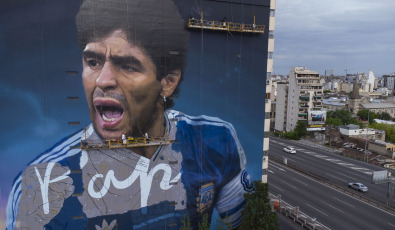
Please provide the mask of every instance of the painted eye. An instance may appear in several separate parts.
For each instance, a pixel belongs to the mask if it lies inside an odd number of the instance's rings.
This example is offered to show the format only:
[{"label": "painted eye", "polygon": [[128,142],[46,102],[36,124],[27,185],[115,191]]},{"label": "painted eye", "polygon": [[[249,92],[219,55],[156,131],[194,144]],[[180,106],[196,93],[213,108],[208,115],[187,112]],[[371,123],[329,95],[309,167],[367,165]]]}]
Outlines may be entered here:
[{"label": "painted eye", "polygon": [[136,68],[130,65],[121,65],[121,69],[129,72],[135,72],[138,70]]},{"label": "painted eye", "polygon": [[87,60],[87,61],[89,65],[89,66],[94,67],[98,65],[97,61],[94,59],[91,59]]}]

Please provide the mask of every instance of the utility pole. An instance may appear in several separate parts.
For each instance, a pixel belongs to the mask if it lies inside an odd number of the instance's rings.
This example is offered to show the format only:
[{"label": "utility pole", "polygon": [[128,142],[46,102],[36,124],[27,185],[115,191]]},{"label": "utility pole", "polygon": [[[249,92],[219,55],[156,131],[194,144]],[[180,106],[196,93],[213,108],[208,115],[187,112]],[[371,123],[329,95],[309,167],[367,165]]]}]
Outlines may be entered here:
[{"label": "utility pole", "polygon": [[368,162],[367,151],[367,145],[368,137],[368,133],[369,119],[370,111],[368,108],[368,124],[366,130],[366,139],[365,143],[364,160],[364,162],[366,157],[366,162]]}]

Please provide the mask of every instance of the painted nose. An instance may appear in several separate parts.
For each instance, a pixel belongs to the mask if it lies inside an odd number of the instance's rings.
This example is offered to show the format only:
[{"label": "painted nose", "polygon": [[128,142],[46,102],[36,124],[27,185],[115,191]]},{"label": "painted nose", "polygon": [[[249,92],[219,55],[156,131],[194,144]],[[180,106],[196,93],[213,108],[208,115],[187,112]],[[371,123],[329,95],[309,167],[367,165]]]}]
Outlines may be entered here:
[{"label": "painted nose", "polygon": [[113,65],[109,62],[105,62],[102,69],[101,70],[100,74],[96,80],[96,85],[103,91],[105,91],[110,90],[115,88],[117,84],[116,77],[116,71]]}]

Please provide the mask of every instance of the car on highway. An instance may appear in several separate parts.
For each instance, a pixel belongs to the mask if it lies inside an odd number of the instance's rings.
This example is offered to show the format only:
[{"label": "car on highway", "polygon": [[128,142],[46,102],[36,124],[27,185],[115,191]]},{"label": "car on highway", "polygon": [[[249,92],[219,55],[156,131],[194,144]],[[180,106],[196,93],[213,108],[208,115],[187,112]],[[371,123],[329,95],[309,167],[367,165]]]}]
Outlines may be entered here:
[{"label": "car on highway", "polygon": [[296,154],[296,149],[292,147],[288,146],[284,148],[284,151],[290,153]]},{"label": "car on highway", "polygon": [[362,184],[363,183],[355,182],[351,182],[347,185],[351,188],[361,192],[366,192],[368,191],[368,187]]}]

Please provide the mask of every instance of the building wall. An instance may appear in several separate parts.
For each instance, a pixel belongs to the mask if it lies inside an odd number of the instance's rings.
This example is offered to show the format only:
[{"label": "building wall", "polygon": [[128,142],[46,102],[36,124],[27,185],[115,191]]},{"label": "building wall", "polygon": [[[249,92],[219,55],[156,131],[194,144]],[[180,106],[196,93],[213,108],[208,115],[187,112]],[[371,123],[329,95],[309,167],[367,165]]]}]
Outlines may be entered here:
[{"label": "building wall", "polygon": [[348,93],[352,92],[353,88],[353,84],[348,82],[341,82],[340,87],[340,91]]},{"label": "building wall", "polygon": [[381,144],[371,141],[370,143],[369,141],[369,146],[368,150],[374,153],[381,154],[381,155],[388,156],[392,158],[394,154],[395,146],[395,145],[385,145]]},{"label": "building wall", "polygon": [[295,77],[291,77],[291,73],[289,79],[288,96],[287,100],[286,117],[286,125],[285,130],[288,132],[293,131],[295,127],[298,120],[299,102],[299,97],[300,93],[298,85]]},{"label": "building wall", "polygon": [[287,98],[287,88],[288,88],[287,84],[278,84],[277,87],[277,92],[276,105],[275,124],[275,130],[279,131],[283,131],[285,127],[285,123],[284,125],[286,114],[286,108],[287,102],[286,104]]},{"label": "building wall", "polygon": [[[270,116],[271,112],[272,90],[272,86],[270,78],[273,71],[273,64],[274,42],[275,18],[276,0],[270,0],[269,26],[268,45],[267,65],[266,84],[266,89],[265,112],[265,118],[264,131],[266,132],[270,131]],[[263,142],[263,152],[262,171],[262,175],[261,179],[263,183],[267,183],[268,177],[267,179],[268,159],[269,141],[269,137],[265,136]]]},{"label": "building wall", "polygon": [[389,90],[393,90],[394,88],[395,76],[386,75],[382,77],[384,78],[384,87],[388,88]]}]

